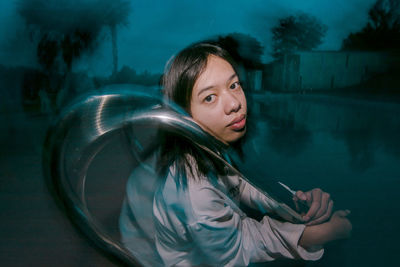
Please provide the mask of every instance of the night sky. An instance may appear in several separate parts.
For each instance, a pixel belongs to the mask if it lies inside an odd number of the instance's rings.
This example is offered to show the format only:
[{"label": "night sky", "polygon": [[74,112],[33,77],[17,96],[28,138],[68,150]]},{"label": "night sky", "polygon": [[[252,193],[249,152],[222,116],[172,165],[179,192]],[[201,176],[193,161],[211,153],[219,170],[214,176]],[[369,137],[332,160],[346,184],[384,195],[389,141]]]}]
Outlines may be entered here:
[{"label": "night sky", "polygon": [[[359,31],[366,23],[369,9],[376,0],[341,0],[333,1],[309,0],[305,1],[289,0],[251,0],[247,1],[231,0],[208,0],[196,1],[174,0],[167,1],[161,0],[133,0],[131,12],[128,25],[120,27],[118,33],[119,67],[126,65],[135,69],[140,72],[146,70],[153,72],[162,72],[165,62],[175,53],[190,43],[218,35],[222,35],[235,32],[248,34],[256,38],[265,47],[264,62],[270,61],[271,41],[270,29],[276,24],[279,18],[303,12],[316,16],[328,29],[324,42],[318,49],[323,50],[336,50],[340,48],[342,40],[351,32]],[[0,1],[0,63],[4,65],[19,66],[36,66],[35,47],[31,41],[24,22],[16,11],[16,1]],[[111,73],[112,67],[111,38],[105,32],[96,49],[85,55],[75,64],[74,69],[86,71],[91,75],[107,75]]]}]

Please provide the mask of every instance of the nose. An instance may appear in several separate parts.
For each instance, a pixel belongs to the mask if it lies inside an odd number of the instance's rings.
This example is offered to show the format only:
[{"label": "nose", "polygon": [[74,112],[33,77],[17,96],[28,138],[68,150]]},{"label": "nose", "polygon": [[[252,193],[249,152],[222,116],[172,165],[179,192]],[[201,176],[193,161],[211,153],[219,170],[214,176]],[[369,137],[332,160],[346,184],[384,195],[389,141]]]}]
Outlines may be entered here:
[{"label": "nose", "polygon": [[242,105],[240,100],[239,99],[235,94],[235,93],[227,91],[224,97],[224,110],[227,115],[231,114],[232,112],[236,112],[240,110]]}]

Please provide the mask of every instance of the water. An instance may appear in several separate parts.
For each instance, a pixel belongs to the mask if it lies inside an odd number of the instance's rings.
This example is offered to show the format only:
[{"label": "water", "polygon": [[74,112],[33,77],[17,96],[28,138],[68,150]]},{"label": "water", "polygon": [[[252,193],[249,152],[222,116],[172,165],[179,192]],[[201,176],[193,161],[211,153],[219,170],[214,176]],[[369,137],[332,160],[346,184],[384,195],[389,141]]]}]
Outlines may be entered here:
[{"label": "water", "polygon": [[396,266],[397,242],[400,236],[398,228],[400,196],[398,192],[400,188],[400,141],[399,137],[400,123],[399,113],[400,105],[395,103],[384,103],[329,96],[276,94],[262,100],[254,118],[256,122],[251,136],[245,146],[245,163],[242,167],[244,172],[262,187],[265,179],[277,179],[283,181],[291,187],[296,189],[307,190],[318,187],[331,194],[337,209],[351,209],[350,218],[353,224],[353,232],[350,240],[330,243],[322,260],[315,263],[306,263],[311,266]]}]

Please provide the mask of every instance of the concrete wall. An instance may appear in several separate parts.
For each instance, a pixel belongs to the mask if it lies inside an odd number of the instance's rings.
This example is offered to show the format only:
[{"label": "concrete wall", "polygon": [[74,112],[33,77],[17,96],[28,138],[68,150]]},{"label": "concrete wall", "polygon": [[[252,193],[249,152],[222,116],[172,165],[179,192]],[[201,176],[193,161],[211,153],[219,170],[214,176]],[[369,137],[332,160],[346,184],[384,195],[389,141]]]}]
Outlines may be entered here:
[{"label": "concrete wall", "polygon": [[272,63],[266,68],[264,76],[265,79],[264,86],[267,90],[292,91],[317,90],[326,90],[338,88],[343,88],[356,85],[362,83],[375,74],[384,72],[388,70],[390,60],[394,60],[388,54],[376,52],[346,52],[324,51],[316,52],[301,52],[291,55],[285,55],[281,61]]}]

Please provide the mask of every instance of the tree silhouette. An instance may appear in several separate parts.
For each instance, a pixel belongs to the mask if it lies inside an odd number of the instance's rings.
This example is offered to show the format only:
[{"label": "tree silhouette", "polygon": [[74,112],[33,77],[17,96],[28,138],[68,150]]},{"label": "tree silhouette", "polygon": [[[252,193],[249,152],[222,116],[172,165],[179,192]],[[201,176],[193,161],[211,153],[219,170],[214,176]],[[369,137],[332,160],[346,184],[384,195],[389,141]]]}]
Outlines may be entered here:
[{"label": "tree silhouette", "polygon": [[88,51],[94,47],[102,32],[103,28],[108,27],[111,29],[114,65],[113,72],[117,72],[118,64],[116,41],[116,27],[119,25],[126,25],[128,16],[130,12],[130,0],[22,0],[17,1],[17,10],[28,26],[31,32],[32,36],[38,36],[39,42],[37,49],[38,60],[45,70],[50,72],[57,68],[63,68],[55,65],[60,59],[65,65],[65,72],[70,72],[74,59],[81,57],[83,51]]},{"label": "tree silhouette", "polygon": [[112,40],[113,62],[113,74],[116,74],[118,70],[118,62],[117,39],[117,28],[120,24],[126,26],[128,23],[128,17],[131,11],[131,5],[129,0],[102,0],[98,2],[103,2],[102,6],[102,10],[99,10],[99,13],[104,15],[104,23],[110,27]]},{"label": "tree silhouette", "polygon": [[301,12],[300,14],[283,18],[278,21],[278,25],[271,29],[273,36],[273,56],[276,58],[281,58],[285,54],[289,54],[298,51],[309,51],[319,46],[322,42],[328,28],[316,18],[310,15]]},{"label": "tree silhouette", "polygon": [[262,66],[262,62],[261,58],[264,52],[263,53],[264,48],[259,41],[255,38],[249,35],[240,33],[232,33],[225,36],[219,36],[217,42],[229,52],[236,62],[241,63],[246,68],[256,68]]},{"label": "tree silhouette", "polygon": [[390,50],[399,49],[400,43],[400,0],[377,0],[368,13],[369,17],[367,25],[359,32],[353,33],[343,40],[342,47],[343,50]]}]

